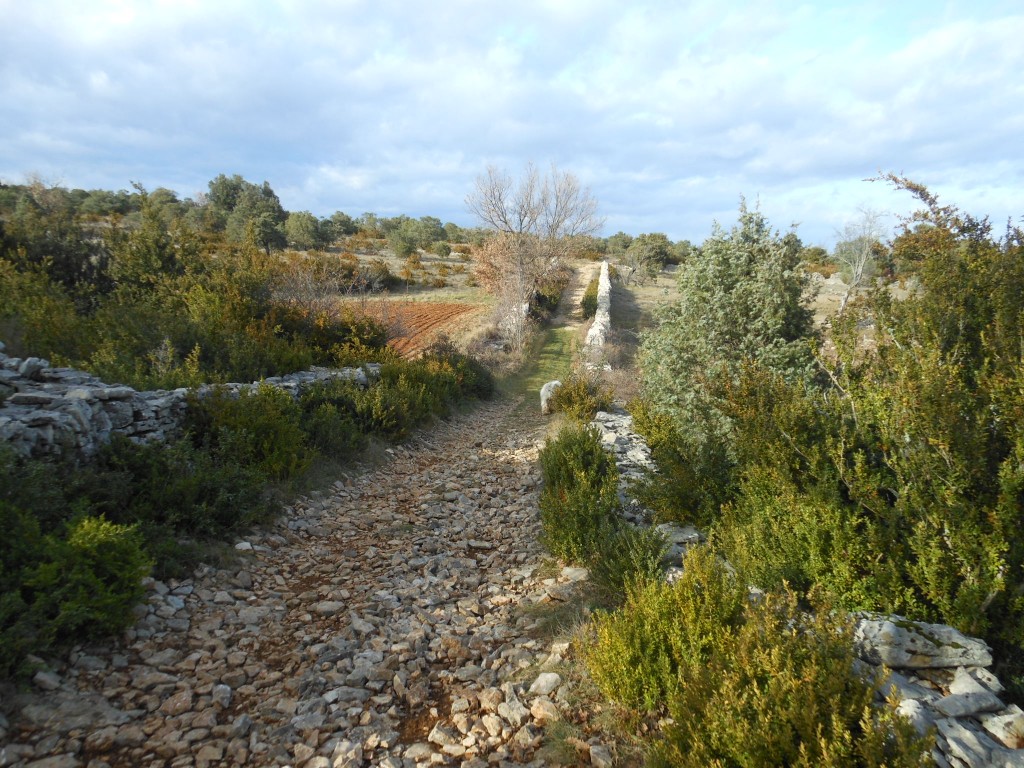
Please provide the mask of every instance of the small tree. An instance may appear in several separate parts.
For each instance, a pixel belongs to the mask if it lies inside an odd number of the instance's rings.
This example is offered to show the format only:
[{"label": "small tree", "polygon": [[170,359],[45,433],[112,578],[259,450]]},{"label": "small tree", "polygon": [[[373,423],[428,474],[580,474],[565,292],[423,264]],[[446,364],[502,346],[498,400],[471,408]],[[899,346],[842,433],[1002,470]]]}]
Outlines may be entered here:
[{"label": "small tree", "polygon": [[358,225],[349,215],[341,211],[336,211],[330,218],[333,228],[333,234],[338,237],[356,234],[358,231]]},{"label": "small tree", "polygon": [[289,213],[284,226],[285,235],[290,245],[301,250],[307,250],[321,247],[321,239],[319,229],[319,223],[316,217],[307,211]]},{"label": "small tree", "polygon": [[631,241],[621,261],[626,268],[626,282],[633,280],[642,284],[646,278],[656,276],[672,255],[672,244],[664,233],[652,233],[640,235]]},{"label": "small tree", "polygon": [[594,234],[603,223],[596,216],[597,202],[572,173],[559,171],[553,164],[549,173],[542,177],[537,168],[530,163],[518,182],[492,166],[476,180],[473,191],[466,198],[467,208],[496,233],[480,250],[478,257],[477,279],[499,297],[500,324],[505,327],[514,346],[520,347],[524,339],[529,306],[544,278],[557,268],[568,242],[575,236]]},{"label": "small tree", "polygon": [[705,511],[712,512],[731,481],[730,468],[735,460],[731,423],[723,411],[725,391],[746,361],[753,360],[790,378],[801,378],[810,372],[813,361],[807,338],[812,332],[812,316],[804,301],[809,278],[799,268],[799,239],[790,234],[783,237],[772,231],[764,215],[741,202],[738,224],[727,232],[716,224],[712,235],[702,246],[700,258],[687,260],[681,267],[679,277],[680,301],[661,310],[658,327],[644,337],[640,352],[644,376],[644,393],[656,410],[671,420],[681,441],[677,448],[691,476],[686,483],[707,488],[700,503]]},{"label": "small tree", "polygon": [[865,209],[861,211],[861,216],[857,221],[848,223],[839,236],[840,240],[835,247],[833,258],[839,264],[848,280],[848,288],[840,303],[837,314],[842,314],[851,298],[859,291],[865,280],[873,276],[875,269],[876,256],[883,247],[881,242],[884,234],[881,224],[881,213]]}]

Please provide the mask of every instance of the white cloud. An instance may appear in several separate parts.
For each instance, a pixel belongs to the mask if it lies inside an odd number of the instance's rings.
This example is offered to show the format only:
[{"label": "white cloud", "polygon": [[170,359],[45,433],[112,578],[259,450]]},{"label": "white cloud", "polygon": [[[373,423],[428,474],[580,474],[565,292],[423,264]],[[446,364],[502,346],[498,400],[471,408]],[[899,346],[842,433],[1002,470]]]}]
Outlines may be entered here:
[{"label": "white cloud", "polygon": [[74,185],[124,187],[131,178],[152,186],[178,184],[190,195],[221,171],[272,182],[287,206],[325,214],[335,210],[423,213],[466,222],[462,201],[475,175],[491,162],[516,170],[529,160],[574,170],[594,189],[613,229],[666,231],[672,236],[701,239],[714,216],[733,216],[740,193],[760,199],[778,227],[799,219],[809,240],[826,240],[857,205],[877,199],[879,186],[860,181],[880,170],[898,170],[935,187],[951,202],[982,205],[1002,219],[1019,209],[1024,161],[1017,150],[1024,131],[1023,20],[1013,3],[950,1],[939,11],[926,1],[811,4],[790,0],[732,5],[725,11],[714,1],[613,3],[608,0],[526,0],[510,8],[466,0],[420,5],[390,1],[68,2],[0,0],[0,100],[0,177],[11,179],[33,170],[48,171]]}]

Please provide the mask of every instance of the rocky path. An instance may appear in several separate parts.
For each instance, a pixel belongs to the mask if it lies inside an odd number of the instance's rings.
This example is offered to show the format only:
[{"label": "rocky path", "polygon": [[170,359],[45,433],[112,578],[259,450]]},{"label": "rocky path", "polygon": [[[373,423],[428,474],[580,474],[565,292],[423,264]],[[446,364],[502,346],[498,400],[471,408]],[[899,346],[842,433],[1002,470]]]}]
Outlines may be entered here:
[{"label": "rocky path", "polygon": [[226,570],[205,569],[186,582],[152,583],[148,605],[140,608],[140,620],[118,649],[79,649],[65,662],[35,676],[35,690],[4,698],[8,719],[0,721],[0,767],[265,765],[324,766],[518,765],[532,762],[544,722],[557,716],[564,687],[556,674],[541,672],[557,660],[559,651],[533,638],[530,606],[566,598],[580,574],[571,569],[538,572],[544,558],[538,544],[536,454],[544,425],[510,401],[490,403],[430,431],[413,444],[391,450],[392,458],[384,466],[296,504],[275,524],[238,543],[240,565]]}]

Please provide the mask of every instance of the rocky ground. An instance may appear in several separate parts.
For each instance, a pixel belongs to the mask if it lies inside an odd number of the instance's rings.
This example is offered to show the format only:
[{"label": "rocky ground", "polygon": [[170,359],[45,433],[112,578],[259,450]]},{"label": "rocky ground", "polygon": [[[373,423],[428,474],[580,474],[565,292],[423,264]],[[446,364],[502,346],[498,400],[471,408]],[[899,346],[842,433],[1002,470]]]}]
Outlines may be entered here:
[{"label": "rocky ground", "polygon": [[[545,724],[562,716],[568,689],[556,670],[566,646],[537,638],[538,608],[570,598],[584,571],[547,566],[538,543],[536,456],[544,424],[511,401],[493,402],[426,433],[416,442],[393,450],[385,465],[295,504],[277,523],[238,542],[239,566],[229,569],[203,569],[188,581],[151,584],[148,605],[139,607],[139,621],[118,647],[80,649],[36,675],[33,690],[4,695],[0,720],[0,766],[137,766],[288,765],[309,767],[544,764],[536,758]],[[609,759],[604,746],[578,741],[579,760],[601,766]]]}]

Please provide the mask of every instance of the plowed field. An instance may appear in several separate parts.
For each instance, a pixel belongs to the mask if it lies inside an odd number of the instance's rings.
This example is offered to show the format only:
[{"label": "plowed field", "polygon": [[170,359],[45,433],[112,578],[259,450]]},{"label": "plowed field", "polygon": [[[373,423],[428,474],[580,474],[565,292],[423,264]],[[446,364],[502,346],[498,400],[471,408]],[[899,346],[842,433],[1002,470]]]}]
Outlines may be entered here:
[{"label": "plowed field", "polygon": [[396,335],[389,344],[405,358],[415,357],[433,341],[439,333],[445,333],[454,338],[481,323],[488,309],[485,305],[475,304],[407,301],[387,301],[370,303],[362,310],[384,323]]}]

